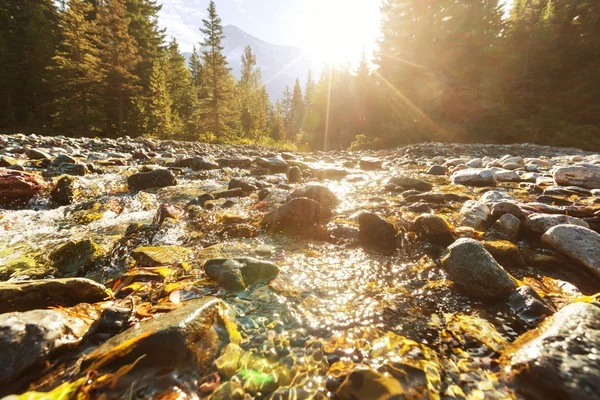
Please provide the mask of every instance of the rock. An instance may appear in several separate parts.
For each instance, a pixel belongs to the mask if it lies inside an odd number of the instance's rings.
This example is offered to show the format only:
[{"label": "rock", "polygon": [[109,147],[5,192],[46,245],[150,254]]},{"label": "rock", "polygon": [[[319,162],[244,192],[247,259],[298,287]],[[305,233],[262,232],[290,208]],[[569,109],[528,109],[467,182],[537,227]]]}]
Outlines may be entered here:
[{"label": "rock", "polygon": [[248,158],[223,158],[215,160],[221,168],[226,168],[224,167],[232,168],[247,169],[251,168],[252,164],[252,160]]},{"label": "rock", "polygon": [[76,188],[75,190],[76,179],[70,176],[64,176],[59,179],[54,187],[51,191],[50,195],[53,202],[60,206],[64,206],[72,204],[76,195]]},{"label": "rock", "polygon": [[220,284],[229,290],[245,290],[249,285],[260,284],[266,284],[279,275],[280,269],[273,263],[246,257],[242,257],[231,259],[221,258],[208,260],[204,265],[204,270],[207,276]]},{"label": "rock", "polygon": [[216,199],[233,198],[237,198],[244,197],[248,196],[248,193],[243,190],[242,188],[238,187],[233,189],[216,192],[213,193],[214,198]]},{"label": "rock", "polygon": [[547,245],[556,251],[563,254],[587,268],[588,271],[597,277],[600,277],[600,234],[582,226],[572,225],[560,225],[552,227],[542,235],[542,241]]},{"label": "rock", "polygon": [[324,167],[318,166],[320,167],[311,167],[310,171],[313,175],[315,177],[320,180],[330,179],[331,180],[339,180],[344,178],[351,173],[345,169],[341,168],[333,167]]},{"label": "rock", "polygon": [[91,240],[85,238],[84,240],[72,241],[67,242],[57,249],[50,253],[49,258],[55,268],[64,273],[76,273],[74,272],[84,273],[93,269],[101,262],[105,254],[103,249]]},{"label": "rock", "polygon": [[41,309],[58,306],[69,307],[74,306],[80,303],[94,303],[103,301],[111,296],[104,286],[88,279],[78,278],[68,278],[66,279],[55,279],[9,282],[0,282],[0,314],[11,312],[22,312],[37,309]]},{"label": "rock", "polygon": [[525,218],[525,214],[517,204],[510,202],[500,202],[493,205],[491,211],[491,215],[495,218],[499,218],[506,214],[510,214],[520,219],[520,220]]},{"label": "rock", "polygon": [[429,191],[433,188],[433,184],[423,180],[409,177],[401,176],[397,176],[389,179],[388,182],[389,184],[393,184],[401,187],[405,189],[413,189],[425,192]]},{"label": "rock", "polygon": [[14,166],[18,165],[18,164],[17,160],[11,157],[9,157],[5,155],[0,155],[0,168],[5,168]]},{"label": "rock", "polygon": [[177,161],[173,164],[175,167],[186,168],[190,168],[195,171],[199,171],[219,169],[220,165],[207,159],[203,157],[194,157],[192,158],[185,158]]},{"label": "rock", "polygon": [[454,241],[453,229],[445,219],[437,215],[427,214],[423,214],[416,219],[413,224],[414,230],[420,238],[444,245],[448,245]]},{"label": "rock", "polygon": [[285,173],[289,170],[290,166],[281,156],[278,156],[267,159],[261,158],[259,157],[255,159],[255,163],[261,167],[267,168],[271,173]]},{"label": "rock", "polygon": [[181,263],[190,255],[191,250],[189,249],[177,246],[157,246],[155,247],[139,247],[131,252],[131,257],[135,260],[137,264],[143,267],[156,267]]},{"label": "rock", "polygon": [[482,197],[480,198],[480,202],[484,203],[490,206],[496,203],[512,201],[516,200],[512,196],[504,192],[496,190],[491,190],[484,193]]},{"label": "rock", "polygon": [[131,175],[127,180],[128,185],[131,190],[137,190],[135,191],[145,190],[151,188],[156,188],[172,186],[177,186],[177,180],[171,171],[161,168],[146,172],[142,172]]},{"label": "rock", "polygon": [[293,199],[271,212],[265,215],[260,225],[269,230],[275,231],[290,230],[294,231],[311,229],[321,224],[331,217],[331,212],[324,208],[316,201],[311,199],[299,197]]},{"label": "rock", "polygon": [[383,161],[381,159],[372,157],[364,157],[360,159],[359,164],[361,170],[370,171],[377,170],[382,168]]},{"label": "rock", "polygon": [[516,268],[526,268],[527,264],[521,250],[513,243],[503,240],[497,240],[495,241],[487,241],[483,243],[484,247],[494,258],[499,264],[505,267]]},{"label": "rock", "polygon": [[47,160],[51,159],[51,156],[47,153],[41,150],[37,149],[29,149],[25,151],[25,156],[32,160]]},{"label": "rock", "polygon": [[169,218],[175,220],[179,220],[183,218],[183,210],[179,207],[175,205],[169,204],[162,204],[157,211],[155,215],[153,220],[153,224],[157,225],[161,225],[165,219]]},{"label": "rock", "polygon": [[451,177],[453,184],[459,185],[470,186],[496,186],[496,177],[493,171],[489,169],[465,169],[458,171],[454,172]]},{"label": "rock", "polygon": [[490,208],[486,205],[480,202],[471,200],[465,202],[460,212],[459,217],[459,221],[462,226],[467,226],[477,230],[483,230],[489,217],[491,212]]},{"label": "rock", "polygon": [[518,287],[501,266],[497,263],[489,252],[485,250],[482,244],[473,239],[461,238],[452,244],[447,250],[441,261],[451,280],[460,288],[472,296],[485,299],[505,299]]},{"label": "rock", "polygon": [[553,177],[556,184],[562,186],[580,186],[589,189],[600,189],[600,167],[596,166],[573,166],[569,167],[565,167],[557,168],[554,172]]},{"label": "rock", "polygon": [[359,230],[360,231],[359,238],[360,241],[363,246],[385,253],[393,253],[396,249],[396,238],[398,231],[394,225],[374,213],[364,212],[358,216]]},{"label": "rock", "polygon": [[492,225],[491,230],[499,235],[509,241],[514,242],[517,238],[521,223],[519,219],[515,216],[511,214],[504,214]]},{"label": "rock", "polygon": [[521,182],[521,176],[517,173],[513,171],[500,168],[492,168],[492,170],[495,176],[497,182]]},{"label": "rock", "polygon": [[535,290],[529,286],[525,285],[526,286],[520,286],[508,299],[507,303],[511,309],[517,313],[521,319],[531,324],[536,325],[548,316],[554,314],[555,310],[549,306]]},{"label": "rock", "polygon": [[228,185],[228,189],[230,190],[240,188],[238,189],[242,189],[245,193],[250,193],[258,190],[258,187],[249,183],[242,181],[238,179],[231,179]]},{"label": "rock", "polygon": [[311,199],[319,203],[323,207],[327,209],[331,209],[336,207],[340,202],[336,195],[328,188],[324,186],[313,184],[297,189],[289,196],[292,198],[306,198]]},{"label": "rock", "polygon": [[446,175],[448,171],[446,167],[439,165],[434,165],[430,167],[426,173],[429,175],[440,176],[444,176]]},{"label": "rock", "polygon": [[198,204],[202,207],[208,201],[215,200],[215,198],[212,194],[208,193],[203,193],[205,194],[200,195],[197,199]]},{"label": "rock", "polygon": [[4,392],[10,383],[14,382],[24,374],[34,368],[43,369],[44,363],[61,352],[78,344],[90,328],[95,318],[81,318],[65,310],[50,309],[52,310],[35,310],[24,312],[13,312],[0,315],[0,347],[2,351],[2,361],[0,365],[0,386]]},{"label": "rock", "polygon": [[89,172],[86,166],[82,164],[76,164],[64,163],[59,165],[56,171],[58,175],[84,176],[89,173]]},{"label": "rock", "polygon": [[[219,324],[220,316],[224,315],[225,305],[219,300],[209,296],[199,299],[191,300],[186,302],[179,308],[167,313],[142,322],[113,337],[98,347],[83,359],[81,368],[82,372],[92,366],[98,371],[107,368],[111,371],[116,371],[117,367],[132,363],[141,358],[135,368],[152,367],[162,368],[173,367],[186,367],[207,368],[216,356],[217,346],[213,345],[217,338],[213,327]],[[127,345],[129,351],[123,352],[120,356],[107,359],[102,356],[108,353],[113,353],[119,348]]]},{"label": "rock", "polygon": [[295,166],[293,166],[288,170],[286,174],[289,182],[292,183],[298,183],[302,181],[302,172],[299,167]]},{"label": "rock", "polygon": [[481,158],[476,158],[467,162],[465,165],[470,168],[482,168],[483,166],[483,162]]},{"label": "rock", "polygon": [[43,189],[46,187],[43,178],[37,174],[0,168],[0,205],[16,205],[27,202]]},{"label": "rock", "polygon": [[569,224],[589,228],[589,225],[582,219],[565,215],[543,214],[533,214],[526,218],[523,223],[524,227],[537,234],[542,235],[551,228],[558,225]]},{"label": "rock", "polygon": [[349,374],[345,380],[336,391],[336,397],[342,400],[371,399],[375,400],[394,399],[399,399],[404,398],[405,393],[405,389],[401,382],[388,373],[381,373],[371,369],[359,369],[357,368]]},{"label": "rock", "polygon": [[596,399],[600,390],[600,362],[598,361],[597,350],[600,346],[600,308],[597,303],[576,302],[566,306],[535,331],[529,332],[520,338],[512,345],[513,351],[504,355],[502,362],[506,367],[507,378],[514,381],[520,394],[526,398],[539,400],[546,399],[568,399],[589,400]]}]

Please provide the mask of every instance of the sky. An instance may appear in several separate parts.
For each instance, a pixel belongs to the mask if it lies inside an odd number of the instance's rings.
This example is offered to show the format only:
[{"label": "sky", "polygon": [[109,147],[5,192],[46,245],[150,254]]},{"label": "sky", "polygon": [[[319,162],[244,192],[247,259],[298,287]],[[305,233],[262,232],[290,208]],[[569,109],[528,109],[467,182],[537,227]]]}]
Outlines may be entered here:
[{"label": "sky", "polygon": [[[223,25],[235,25],[250,34],[269,43],[301,47],[307,52],[326,61],[342,62],[346,59],[351,62],[359,59],[364,49],[368,57],[373,53],[380,30],[380,6],[383,0],[215,0],[217,11],[222,20]],[[160,24],[167,29],[168,36],[177,38],[183,52],[191,51],[193,45],[203,39],[198,29],[206,15],[209,0],[159,0],[163,7],[160,16]]]}]

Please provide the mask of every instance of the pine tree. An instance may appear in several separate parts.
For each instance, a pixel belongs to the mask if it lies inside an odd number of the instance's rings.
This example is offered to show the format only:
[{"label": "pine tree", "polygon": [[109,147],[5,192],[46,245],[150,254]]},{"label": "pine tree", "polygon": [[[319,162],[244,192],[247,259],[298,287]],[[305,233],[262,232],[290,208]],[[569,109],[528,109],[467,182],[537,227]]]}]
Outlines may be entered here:
[{"label": "pine tree", "polygon": [[291,100],[291,104],[289,118],[289,125],[287,129],[288,140],[295,140],[296,136],[300,131],[303,124],[304,114],[304,101],[300,84],[297,78],[295,84]]},{"label": "pine tree", "polygon": [[98,44],[100,51],[99,55],[104,73],[104,107],[108,124],[106,132],[122,134],[127,130],[125,119],[133,109],[134,99],[141,93],[140,79],[136,74],[137,65],[140,61],[135,40],[128,32],[130,19],[127,15],[125,0],[105,0],[104,6],[99,10],[98,23],[100,33]]},{"label": "pine tree", "polygon": [[178,44],[176,40],[172,39],[167,50],[167,79],[170,96],[173,102],[172,111],[174,124],[173,128],[176,135],[190,135],[197,129],[196,125],[197,121],[196,114],[198,110],[198,100],[195,93],[192,82],[192,75],[186,65],[186,61],[183,55],[180,53]]},{"label": "pine tree", "polygon": [[170,137],[173,128],[171,111],[172,103],[167,83],[167,72],[168,66],[166,58],[156,59],[154,64],[149,89],[149,94],[145,111],[147,116],[147,127],[148,133],[164,138]]},{"label": "pine tree", "polygon": [[285,130],[286,128],[285,114],[284,107],[281,100],[277,101],[275,107],[271,110],[269,120],[270,131],[269,133],[271,138],[275,141],[281,141],[285,139],[287,135]]},{"label": "pine tree", "polygon": [[255,138],[266,133],[269,108],[269,101],[266,89],[261,82],[262,78],[260,69],[258,68],[256,59],[251,49],[248,45],[241,58],[241,79],[238,81],[236,94],[238,103],[238,112],[240,116],[242,133],[245,138]]},{"label": "pine tree", "polygon": [[54,64],[50,68],[55,96],[54,105],[57,111],[53,116],[53,125],[66,133],[90,135],[99,132],[104,126],[103,117],[100,106],[102,72],[100,68],[99,51],[95,45],[97,32],[95,22],[86,20],[86,17],[93,7],[82,0],[69,0],[68,7],[63,10],[61,18],[62,40],[57,55],[53,58]]},{"label": "pine tree", "polygon": [[199,29],[206,36],[201,44],[203,49],[202,54],[204,74],[204,87],[205,95],[201,99],[201,106],[200,110],[205,130],[212,133],[219,139],[231,133],[235,128],[233,105],[234,79],[231,74],[227,61],[223,53],[222,41],[224,37],[221,21],[216,12],[216,8],[213,0],[211,0],[208,10],[209,15],[207,20],[203,20],[204,28]]},{"label": "pine tree", "polygon": [[192,82],[195,87],[198,88],[203,85],[202,84],[203,67],[200,58],[200,56],[195,45],[194,45],[192,54],[190,60],[189,66],[192,77]]}]

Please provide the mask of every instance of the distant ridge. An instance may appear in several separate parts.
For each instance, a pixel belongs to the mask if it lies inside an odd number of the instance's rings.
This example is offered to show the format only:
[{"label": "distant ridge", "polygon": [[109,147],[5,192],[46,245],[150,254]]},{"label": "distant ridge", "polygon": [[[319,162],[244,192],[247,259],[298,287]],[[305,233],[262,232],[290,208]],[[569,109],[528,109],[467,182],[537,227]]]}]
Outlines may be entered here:
[{"label": "distant ridge", "polygon": [[[241,75],[241,57],[245,48],[250,45],[257,59],[257,63],[261,69],[264,83],[266,83],[268,93],[273,102],[281,98],[286,85],[293,89],[296,78],[300,78],[301,84],[305,82],[309,69],[318,77],[321,65],[305,55],[304,50],[298,47],[274,45],[266,42],[247,33],[234,25],[226,25],[224,29],[225,38],[223,42],[224,53],[235,77],[239,79]],[[191,53],[182,53],[189,60]]]}]

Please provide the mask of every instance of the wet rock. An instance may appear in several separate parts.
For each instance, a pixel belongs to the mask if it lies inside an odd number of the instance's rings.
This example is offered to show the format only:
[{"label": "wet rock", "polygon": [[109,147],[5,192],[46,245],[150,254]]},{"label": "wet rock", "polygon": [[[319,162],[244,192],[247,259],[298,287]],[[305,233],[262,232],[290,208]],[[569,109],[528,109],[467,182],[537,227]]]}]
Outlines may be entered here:
[{"label": "wet rock", "polygon": [[223,158],[215,160],[221,168],[226,168],[224,167],[232,168],[247,169],[251,168],[252,164],[252,160],[248,158]]},{"label": "wet rock", "polygon": [[320,167],[314,167],[310,169],[313,176],[320,180],[330,179],[333,180],[339,180],[344,178],[351,173],[345,169],[341,168],[333,167],[324,167],[318,166]]},{"label": "wet rock", "polygon": [[299,167],[295,166],[293,166],[288,170],[286,174],[289,182],[292,183],[298,183],[302,181],[302,172]]},{"label": "wet rock", "polygon": [[502,240],[497,240],[495,241],[487,241],[483,243],[484,247],[494,258],[502,266],[510,268],[526,268],[527,264],[521,250],[514,244],[508,241]]},{"label": "wet rock", "polygon": [[465,165],[470,168],[482,168],[483,166],[483,162],[481,158],[476,158],[467,162]]},{"label": "wet rock", "polygon": [[72,204],[74,200],[76,195],[76,191],[75,187],[76,183],[76,179],[70,176],[64,176],[59,179],[56,183],[50,194],[52,201],[56,204],[60,206],[64,206]]},{"label": "wet rock", "polygon": [[273,263],[246,257],[241,257],[232,259],[221,258],[208,260],[204,265],[204,270],[207,276],[219,283],[228,290],[245,290],[249,285],[260,284],[267,284],[274,278],[279,275],[280,269]]},{"label": "wet rock", "polygon": [[495,177],[497,182],[520,182],[521,178],[519,174],[513,171],[500,168],[492,168]]},{"label": "wet rock", "polygon": [[451,177],[453,184],[459,185],[470,186],[496,186],[496,177],[493,171],[489,169],[465,169],[458,171],[454,172]]},{"label": "wet rock", "polygon": [[70,241],[64,244],[49,255],[49,258],[55,268],[64,273],[73,273],[77,272],[82,273],[92,270],[101,262],[105,254],[105,250],[91,240],[85,239],[84,240]]},{"label": "wet rock", "polygon": [[290,166],[281,156],[278,156],[266,159],[259,157],[255,159],[255,163],[261,167],[267,168],[271,173],[285,173],[289,170]]},{"label": "wet rock", "polygon": [[32,160],[47,160],[52,159],[50,155],[44,151],[37,149],[29,149],[25,151],[25,156]]},{"label": "wet rock", "polygon": [[216,192],[212,193],[215,199],[236,198],[244,197],[248,196],[248,193],[243,190],[244,189],[238,187],[238,188]]},{"label": "wet rock", "polygon": [[346,379],[340,386],[336,393],[338,398],[342,400],[369,399],[398,399],[403,398],[406,393],[402,383],[388,374],[384,374],[374,370],[365,368],[366,369],[357,369],[351,372]]},{"label": "wet rock", "polygon": [[24,312],[5,313],[0,315],[0,346],[2,353],[0,367],[0,390],[4,391],[10,383],[14,382],[28,371],[45,368],[43,364],[51,358],[77,345],[90,328],[95,319],[80,318],[66,311],[53,309],[54,310],[35,310]]},{"label": "wet rock", "polygon": [[202,207],[203,207],[207,201],[215,200],[215,198],[212,194],[208,193],[206,193],[201,195],[197,198],[198,204]]},{"label": "wet rock", "polygon": [[13,166],[18,165],[18,164],[17,160],[11,157],[9,157],[5,155],[1,155],[0,158],[0,168],[5,168]]},{"label": "wet rock", "polygon": [[269,230],[279,231],[286,230],[296,231],[309,229],[321,224],[331,217],[331,212],[324,208],[316,200],[301,198],[294,198],[278,208],[265,215],[260,225]]},{"label": "wet rock", "polygon": [[440,176],[444,176],[446,175],[448,171],[446,167],[439,165],[434,165],[430,167],[426,173],[429,175]]},{"label": "wet rock", "polygon": [[360,159],[359,164],[361,170],[368,171],[378,170],[382,168],[383,161],[381,159],[372,157],[364,157]]},{"label": "wet rock", "polygon": [[331,209],[337,206],[340,202],[336,195],[328,188],[324,186],[313,184],[297,189],[289,196],[292,198],[306,198],[311,199],[319,203],[323,207],[327,209]]},{"label": "wet rock", "polygon": [[157,211],[155,215],[153,220],[153,224],[157,225],[161,225],[165,219],[169,218],[174,220],[178,220],[182,219],[183,215],[183,210],[179,207],[175,205],[169,204],[162,204]]},{"label": "wet rock", "polygon": [[480,200],[481,202],[491,206],[496,203],[514,201],[515,199],[511,196],[504,192],[496,190],[490,190],[483,194]]},{"label": "wet rock", "polygon": [[199,171],[219,169],[220,165],[207,159],[203,157],[193,157],[191,158],[187,158],[176,161],[173,165],[176,167],[185,168],[190,168],[195,171]]},{"label": "wet rock", "polygon": [[492,217],[496,218],[500,218],[502,216],[506,214],[510,214],[520,219],[521,220],[525,218],[525,214],[517,204],[510,202],[503,202],[505,201],[494,204],[492,207],[491,212]]},{"label": "wet rock", "polygon": [[84,176],[89,173],[89,172],[86,166],[82,164],[76,164],[64,163],[59,165],[56,171],[56,173],[59,175]]},{"label": "wet rock", "polygon": [[38,193],[46,186],[42,177],[37,174],[0,168],[0,205],[15,205],[25,203],[35,196]]},{"label": "wet rock", "polygon": [[553,176],[555,183],[560,186],[580,186],[589,189],[600,189],[600,167],[596,166],[572,166],[570,167],[563,167],[555,169]]},{"label": "wet rock", "polygon": [[448,245],[454,241],[453,229],[445,219],[437,215],[427,214],[423,214],[416,219],[413,225],[415,233],[421,238],[435,243],[439,243],[443,245]]},{"label": "wet rock", "polygon": [[364,212],[358,216],[359,230],[360,231],[359,238],[362,245],[368,248],[385,253],[393,253],[396,249],[396,238],[398,231],[394,225],[374,213]]},{"label": "wet rock", "polygon": [[246,193],[250,193],[258,190],[258,187],[252,184],[243,181],[238,179],[233,179],[229,181],[228,188],[229,190],[236,189],[241,189]]},{"label": "wet rock", "polygon": [[547,245],[556,251],[565,255],[574,261],[585,267],[589,272],[600,278],[600,234],[583,226],[571,225],[559,225],[549,229],[542,237],[542,241]]},{"label": "wet rock", "polygon": [[433,188],[433,184],[423,180],[409,177],[401,176],[397,176],[389,179],[388,184],[393,184],[401,187],[405,189],[413,189],[425,192],[429,191]]},{"label": "wet rock", "polygon": [[524,227],[537,234],[542,235],[551,228],[558,225],[567,224],[585,227],[588,228],[589,226],[585,221],[579,218],[564,215],[542,214],[533,214],[526,218],[523,223]]},{"label": "wet rock", "polygon": [[502,267],[498,264],[489,252],[485,250],[482,244],[472,239],[462,238],[453,243],[448,249],[441,261],[450,278],[456,285],[467,293],[475,297],[486,299],[505,299],[515,290],[517,286]]},{"label": "wet rock", "polygon": [[521,223],[519,218],[509,213],[503,215],[492,225],[491,230],[501,237],[502,237],[509,241],[515,241],[518,235]]},{"label": "wet rock", "polygon": [[515,342],[513,346],[515,350],[504,357],[503,362],[510,368],[506,376],[516,383],[518,392],[526,398],[538,400],[547,399],[574,399],[589,400],[596,399],[600,390],[600,362],[598,361],[597,350],[600,346],[600,307],[596,304],[577,302],[568,305],[555,314],[553,318],[535,331],[529,332]]},{"label": "wet rock", "polygon": [[68,278],[66,279],[56,279],[8,282],[0,282],[0,314],[11,312],[22,312],[37,309],[42,309],[54,306],[70,307],[82,303],[94,303],[102,301],[110,297],[109,293],[104,286],[88,279],[78,278]]},{"label": "wet rock", "polygon": [[177,180],[171,171],[161,168],[146,172],[140,172],[132,175],[126,180],[130,189],[138,191],[152,188],[156,188],[172,186],[177,186]]},{"label": "wet rock", "polygon": [[511,309],[517,313],[521,319],[531,324],[536,325],[550,315],[554,314],[555,310],[545,302],[535,290],[529,286],[521,286],[508,298],[507,303]]},{"label": "wet rock", "polygon": [[472,200],[468,200],[470,201],[465,202],[460,212],[459,221],[462,226],[467,226],[477,230],[482,230],[485,226],[489,217],[491,212],[490,208],[486,205],[480,202]]},{"label": "wet rock", "polygon": [[[160,316],[144,321],[125,331],[111,338],[85,357],[80,370],[84,371],[94,365],[96,371],[105,368],[115,371],[116,367],[133,363],[141,357],[136,367],[155,367],[159,368],[189,366],[207,367],[212,361],[216,355],[217,347],[213,343],[219,339],[212,328],[219,324],[219,316],[223,314],[225,305],[219,300],[209,296],[199,299],[191,300],[186,302],[179,308]],[[103,355],[114,351],[120,347],[124,347],[128,343],[131,350],[118,357],[104,359]]]},{"label": "wet rock", "polygon": [[131,257],[135,260],[137,264],[143,267],[157,267],[167,265],[174,265],[183,262],[190,254],[191,250],[189,249],[177,246],[156,246],[154,247],[139,247],[131,252]]}]

